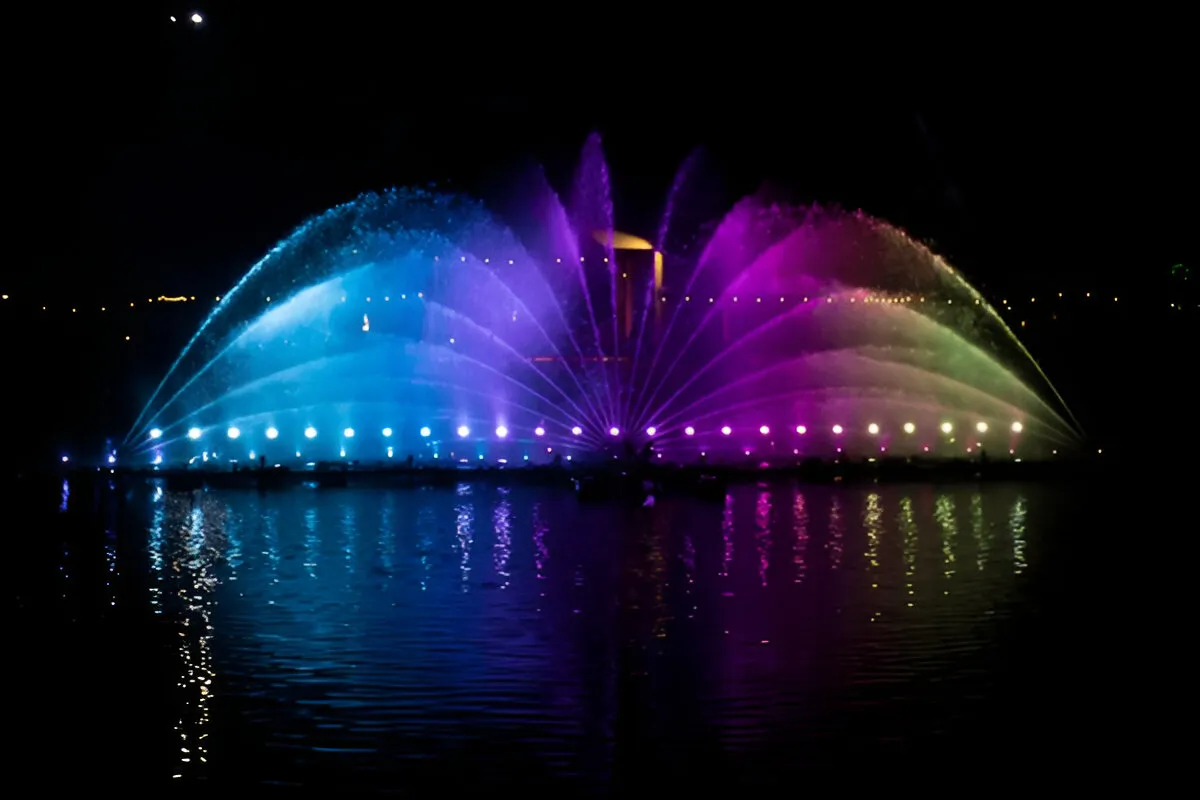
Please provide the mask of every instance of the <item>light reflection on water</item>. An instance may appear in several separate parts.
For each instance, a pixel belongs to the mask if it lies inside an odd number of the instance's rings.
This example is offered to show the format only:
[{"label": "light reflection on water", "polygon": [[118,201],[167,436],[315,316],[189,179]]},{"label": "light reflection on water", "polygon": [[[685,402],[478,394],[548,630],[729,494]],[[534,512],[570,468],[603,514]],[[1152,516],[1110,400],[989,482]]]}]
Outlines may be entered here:
[{"label": "light reflection on water", "polygon": [[[147,493],[112,524],[146,530],[141,570],[149,577],[136,602],[167,625],[162,637],[174,662],[173,727],[179,750],[161,773],[177,782],[196,778],[294,782],[320,775],[423,775],[441,757],[480,768],[605,785],[674,741],[719,764],[717,752],[743,752],[770,741],[821,742],[873,708],[926,702],[919,724],[950,731],[971,703],[928,697],[930,677],[973,697],[987,689],[979,673],[998,644],[993,626],[1020,602],[1020,574],[1037,566],[1031,541],[1041,509],[1024,491],[1006,488],[745,486],[731,489],[721,504],[661,497],[653,508],[587,507],[549,490],[462,484],[450,490]],[[132,569],[106,537],[102,563],[110,576]],[[872,737],[905,736],[901,721],[873,719]],[[113,579],[106,600],[128,603]],[[64,598],[72,582],[63,556]],[[635,736],[638,747],[621,747],[621,736]]]}]

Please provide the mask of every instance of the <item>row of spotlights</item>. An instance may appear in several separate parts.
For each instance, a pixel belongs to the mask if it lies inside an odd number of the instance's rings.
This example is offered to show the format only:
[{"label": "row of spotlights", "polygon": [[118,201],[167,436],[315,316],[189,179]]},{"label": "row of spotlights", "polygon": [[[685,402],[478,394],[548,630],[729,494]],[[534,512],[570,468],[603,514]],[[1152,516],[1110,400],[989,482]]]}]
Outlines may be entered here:
[{"label": "row of spotlights", "polygon": [[[204,432],[196,426],[188,430],[187,435],[190,440],[199,440]],[[494,429],[497,438],[506,438],[510,430],[503,424]],[[227,429],[227,438],[234,439],[240,438],[241,432],[239,428],[232,426]],[[467,425],[457,427],[456,433],[461,438],[469,437],[471,430]],[[304,436],[311,440],[317,436],[317,431],[313,426],[305,427]],[[265,432],[268,439],[274,440],[279,436],[279,430],[270,426]],[[867,427],[867,432],[872,435],[880,434],[880,425],[871,422]],[[939,426],[943,434],[953,433],[953,423],[944,422]],[[988,423],[981,421],[974,426],[979,433],[986,433],[989,429]],[[917,430],[913,422],[907,422],[903,426],[904,433],[913,434]],[[1016,420],[1011,426],[1012,433],[1022,433],[1024,424]],[[153,428],[149,433],[150,439],[159,439],[163,433],[161,429]],[[831,429],[835,435],[842,435],[845,430],[841,424],[834,424]],[[352,428],[348,427],[343,430],[344,438],[354,438],[356,431]],[[427,425],[419,430],[420,435],[426,438],[432,435],[432,431]],[[690,425],[684,428],[684,434],[689,437],[695,435],[696,429]],[[612,437],[620,436],[621,430],[614,425],[608,432]],[[546,432],[545,427],[539,426],[534,429],[535,436],[544,436]],[[720,429],[721,434],[728,436],[733,433],[733,429],[727,425]],[[803,435],[807,434],[807,427],[799,424],[795,429],[797,434]],[[646,435],[652,437],[658,433],[656,427],[650,426],[645,431]],[[392,437],[394,430],[388,426],[382,430],[383,437]],[[771,431],[769,426],[764,425],[759,428],[760,435],[769,435]],[[578,436],[582,434],[582,428],[575,426],[570,430],[573,435]]]}]

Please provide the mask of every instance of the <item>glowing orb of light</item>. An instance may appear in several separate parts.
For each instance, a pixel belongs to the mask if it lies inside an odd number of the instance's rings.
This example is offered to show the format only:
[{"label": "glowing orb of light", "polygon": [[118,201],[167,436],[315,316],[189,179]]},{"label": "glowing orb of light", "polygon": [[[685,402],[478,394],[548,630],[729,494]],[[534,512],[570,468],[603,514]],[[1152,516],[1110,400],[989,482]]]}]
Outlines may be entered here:
[{"label": "glowing orb of light", "polygon": [[193,427],[188,430],[187,434],[188,438],[194,441],[199,439],[202,435],[201,428]]},{"label": "glowing orb of light", "polygon": [[582,435],[582,428],[578,426],[574,426],[571,430],[571,433],[576,436]]},{"label": "glowing orb of light", "polygon": [[314,439],[317,435],[317,431],[314,427],[310,426],[305,428],[304,432],[304,436],[309,439]]},{"label": "glowing orb of light", "polygon": [[646,429],[646,435],[652,437],[656,435],[657,429],[653,426],[651,426]]},{"label": "glowing orb of light", "polygon": [[612,426],[609,430],[610,435],[615,437],[620,434],[620,430],[616,426]]},{"label": "glowing orb of light", "polygon": [[951,433],[953,429],[953,425],[949,422],[945,422],[941,424],[940,428],[943,433],[947,434]]},{"label": "glowing orb of light", "polygon": [[355,436],[355,432],[354,428],[346,427],[343,432],[345,438],[352,438]]},{"label": "glowing orb of light", "polygon": [[268,439],[273,440],[277,438],[280,432],[274,427],[269,427],[265,433]]},{"label": "glowing orb of light", "polygon": [[976,430],[980,433],[986,433],[988,429],[988,425],[985,421],[981,421],[976,424]]},{"label": "glowing orb of light", "polygon": [[495,429],[495,433],[498,438],[505,438],[508,434],[508,430],[506,426],[500,425]]},{"label": "glowing orb of light", "polygon": [[420,436],[427,439],[431,434],[431,429],[427,426],[423,426],[419,431]]},{"label": "glowing orb of light", "polygon": [[389,427],[382,428],[382,435],[386,438],[390,438],[393,434],[393,429]]},{"label": "glowing orb of light", "polygon": [[760,434],[764,435],[768,435],[770,432],[770,428],[766,425],[762,425],[759,429]]},{"label": "glowing orb of light", "polygon": [[878,434],[880,430],[878,424],[874,423],[870,423],[868,426],[868,433],[872,435]]},{"label": "glowing orb of light", "polygon": [[457,428],[457,433],[459,437],[463,438],[467,437],[470,433],[469,427],[465,425],[462,425]]},{"label": "glowing orb of light", "polygon": [[729,436],[732,432],[732,428],[726,425],[721,428],[720,431],[723,435]]},{"label": "glowing orb of light", "polygon": [[798,425],[795,430],[798,435],[804,435],[808,432],[806,426],[802,425]]},{"label": "glowing orb of light", "polygon": [[162,429],[156,428],[152,428],[149,432],[149,438],[153,439],[157,439],[161,437],[163,433]]},{"label": "glowing orb of light", "polygon": [[1023,425],[1020,421],[1016,421],[1012,423],[1011,429],[1013,433],[1021,433],[1023,430]]},{"label": "glowing orb of light", "polygon": [[239,438],[240,434],[240,429],[235,426],[228,427],[227,434],[228,438],[233,439]]},{"label": "glowing orb of light", "polygon": [[541,437],[545,435],[545,430],[543,426],[539,426],[534,429],[535,436]]},{"label": "glowing orb of light", "polygon": [[684,430],[685,435],[689,436],[693,436],[695,433],[695,428],[692,426],[687,426]]},{"label": "glowing orb of light", "polygon": [[190,18],[193,23],[198,25],[203,23],[204,19],[200,13],[193,13]]},{"label": "glowing orb of light", "polygon": [[842,434],[844,429],[840,424],[835,424],[832,428],[832,432],[836,435]]},{"label": "glowing orb of light", "polygon": [[903,427],[905,433],[909,434],[913,434],[915,431],[915,424],[911,422],[906,422]]}]

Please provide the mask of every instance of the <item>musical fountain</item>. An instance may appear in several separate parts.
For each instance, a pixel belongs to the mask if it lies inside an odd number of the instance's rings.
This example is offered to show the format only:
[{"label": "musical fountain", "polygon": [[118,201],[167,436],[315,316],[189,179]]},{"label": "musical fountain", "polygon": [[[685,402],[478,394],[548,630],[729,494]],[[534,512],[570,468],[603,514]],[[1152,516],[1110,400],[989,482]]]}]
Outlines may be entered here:
[{"label": "musical fountain", "polygon": [[568,203],[543,180],[524,193],[518,212],[502,219],[476,200],[459,195],[404,189],[361,196],[306,222],[253,266],[207,317],[144,407],[124,441],[123,452],[154,463],[267,459],[271,462],[406,459],[444,463],[543,463],[557,457],[580,460],[639,450],[669,461],[769,459],[845,455],[963,457],[982,449],[1038,457],[1078,442],[1080,428],[1044,374],[996,311],[952,266],[898,229],[866,214],[778,204],[759,194],[740,201],[714,225],[685,227],[679,210],[693,180],[695,160],[686,161],[673,186],[654,242],[614,231],[608,172],[597,136],[586,143]]}]

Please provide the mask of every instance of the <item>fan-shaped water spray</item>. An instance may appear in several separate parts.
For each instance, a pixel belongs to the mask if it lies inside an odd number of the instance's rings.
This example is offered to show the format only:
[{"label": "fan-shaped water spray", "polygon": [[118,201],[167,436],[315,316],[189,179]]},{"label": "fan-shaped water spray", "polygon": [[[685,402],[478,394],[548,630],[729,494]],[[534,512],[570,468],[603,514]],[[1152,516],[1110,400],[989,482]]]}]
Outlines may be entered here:
[{"label": "fan-shaped water spray", "polygon": [[690,158],[673,186],[654,243],[614,231],[608,173],[597,137],[587,143],[568,206],[541,180],[521,195],[524,225],[511,227],[474,199],[406,189],[360,197],[306,223],[256,264],[206,319],[140,414],[125,441],[128,448],[171,462],[213,453],[224,460],[252,451],[271,459],[383,459],[395,455],[472,461],[595,456],[627,443],[652,446],[668,459],[825,455],[847,452],[958,456],[981,447],[1035,454],[1074,443],[1080,432],[1060,398],[1000,316],[943,260],[893,227],[866,215],[743,199],[713,227],[685,226],[672,215],[697,163]]}]

